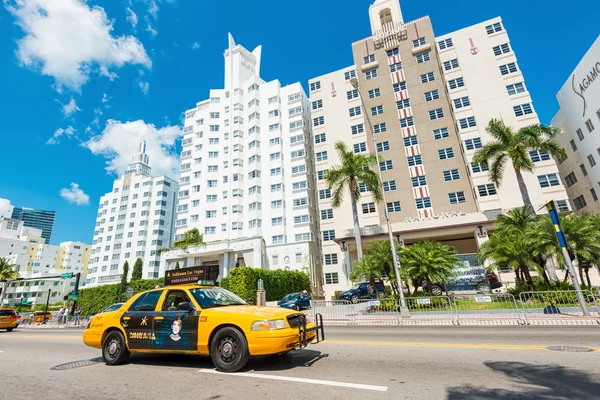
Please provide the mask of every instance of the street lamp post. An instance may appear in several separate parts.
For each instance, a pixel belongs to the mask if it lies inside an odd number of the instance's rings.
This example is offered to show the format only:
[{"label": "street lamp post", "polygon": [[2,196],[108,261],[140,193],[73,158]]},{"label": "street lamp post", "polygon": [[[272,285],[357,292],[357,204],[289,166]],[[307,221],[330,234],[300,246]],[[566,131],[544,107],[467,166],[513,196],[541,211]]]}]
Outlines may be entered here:
[{"label": "street lamp post", "polygon": [[[383,184],[383,180],[380,162],[377,162],[377,167],[379,179],[379,183],[382,196],[382,200],[384,204],[384,215],[386,220],[390,244],[393,258],[395,275],[396,275],[400,300],[400,307],[401,315],[404,319],[409,317],[409,311],[405,300],[400,272],[401,268],[400,262],[396,250],[391,223],[388,212],[385,191]],[[360,91],[358,79],[352,78],[350,81],[351,85],[358,91],[363,111],[370,133],[374,149],[376,149],[376,140],[373,127],[367,113],[366,107],[363,98],[362,94]]]}]

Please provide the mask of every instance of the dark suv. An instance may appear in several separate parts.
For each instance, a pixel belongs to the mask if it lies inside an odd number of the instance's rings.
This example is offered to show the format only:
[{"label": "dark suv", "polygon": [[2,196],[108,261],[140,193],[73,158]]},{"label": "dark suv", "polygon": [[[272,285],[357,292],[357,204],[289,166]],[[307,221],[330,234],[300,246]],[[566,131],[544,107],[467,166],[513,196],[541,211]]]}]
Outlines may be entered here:
[{"label": "dark suv", "polygon": [[[448,291],[488,291],[488,285],[483,276],[477,276],[477,277],[454,279],[445,285],[442,283],[435,283],[432,285],[431,292],[434,296],[439,296]],[[496,273],[487,273],[487,280],[489,281],[490,289],[496,289],[502,287],[502,283]],[[424,291],[427,291],[427,285],[424,280],[421,285]]]},{"label": "dark suv", "polygon": [[[370,297],[368,288],[370,284],[369,282],[361,282],[350,289],[339,294],[338,295],[338,300],[347,300],[353,303],[357,303],[359,299],[364,299],[377,298],[374,292]],[[385,290],[382,284],[376,283],[378,293],[380,298],[385,297]]]}]

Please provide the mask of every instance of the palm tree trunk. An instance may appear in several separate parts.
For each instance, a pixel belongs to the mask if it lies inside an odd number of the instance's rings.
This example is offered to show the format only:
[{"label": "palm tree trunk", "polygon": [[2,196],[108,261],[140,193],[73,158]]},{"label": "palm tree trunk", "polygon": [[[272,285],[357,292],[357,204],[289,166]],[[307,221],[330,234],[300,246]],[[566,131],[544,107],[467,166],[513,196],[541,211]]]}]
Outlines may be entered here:
[{"label": "palm tree trunk", "polygon": [[353,215],[354,225],[354,231],[357,248],[357,256],[359,260],[363,257],[362,245],[361,236],[357,206],[357,201],[355,195],[351,191],[351,202]]},{"label": "palm tree trunk", "polygon": [[589,287],[593,286],[591,284],[591,282],[589,274],[589,267],[586,267],[585,270],[585,274],[587,282],[587,286]]},{"label": "palm tree trunk", "polygon": [[525,206],[529,207],[528,208],[529,213],[535,214],[535,211],[531,202],[526,184],[525,183],[522,174],[520,170],[515,169],[516,174],[520,192]]},{"label": "palm tree trunk", "polygon": [[1,283],[0,302],[0,308],[3,307],[3,302],[5,295],[6,289],[7,291],[8,284],[7,282],[3,282]]},{"label": "palm tree trunk", "polygon": [[529,288],[529,289],[533,291],[534,290],[534,286],[533,281],[528,268],[527,266],[522,266],[521,269],[524,275]]},{"label": "palm tree trunk", "polygon": [[519,267],[515,269],[515,278],[517,282],[517,285],[520,286],[523,284],[523,280],[521,270],[521,268]]}]

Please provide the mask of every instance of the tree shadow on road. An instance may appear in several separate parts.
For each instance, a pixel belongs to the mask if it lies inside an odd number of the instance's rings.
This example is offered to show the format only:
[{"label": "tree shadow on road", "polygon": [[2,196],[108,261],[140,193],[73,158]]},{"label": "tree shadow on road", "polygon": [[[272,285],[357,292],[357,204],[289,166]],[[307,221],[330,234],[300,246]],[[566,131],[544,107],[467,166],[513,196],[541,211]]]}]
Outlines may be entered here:
[{"label": "tree shadow on road", "polygon": [[516,387],[512,388],[493,388],[467,385],[448,389],[447,399],[452,400],[464,399],[487,400],[528,399],[543,399],[554,398],[575,400],[579,399],[583,400],[600,399],[600,383],[597,378],[581,371],[555,365],[536,365],[519,362],[486,362],[485,365],[495,371],[503,373],[508,377],[512,379]]}]

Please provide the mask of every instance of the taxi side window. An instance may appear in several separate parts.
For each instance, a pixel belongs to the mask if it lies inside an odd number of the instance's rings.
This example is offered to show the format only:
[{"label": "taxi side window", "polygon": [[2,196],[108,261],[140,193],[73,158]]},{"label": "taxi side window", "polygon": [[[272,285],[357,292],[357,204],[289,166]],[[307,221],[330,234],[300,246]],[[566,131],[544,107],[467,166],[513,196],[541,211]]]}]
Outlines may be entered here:
[{"label": "taxi side window", "polygon": [[159,291],[153,291],[141,296],[135,301],[129,309],[129,311],[154,311],[157,303],[163,291],[157,290]]},{"label": "taxi side window", "polygon": [[143,301],[148,294],[149,293],[145,293],[145,294],[140,295],[132,304],[129,308],[128,311],[139,311],[139,307],[140,307]]},{"label": "taxi side window", "polygon": [[178,290],[180,291],[173,291],[169,292],[163,304],[162,311],[176,311],[179,304],[183,302],[190,302],[189,298],[185,292]]}]

